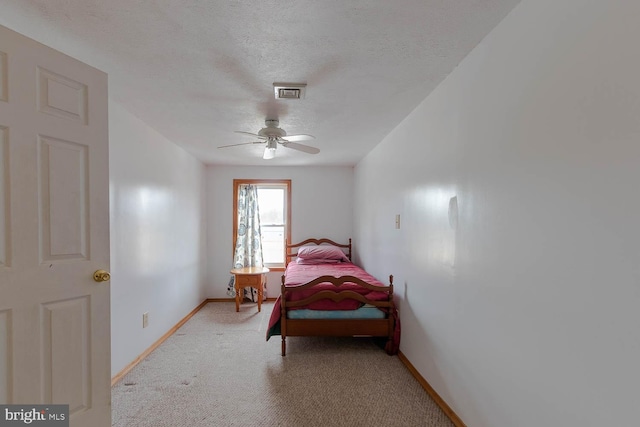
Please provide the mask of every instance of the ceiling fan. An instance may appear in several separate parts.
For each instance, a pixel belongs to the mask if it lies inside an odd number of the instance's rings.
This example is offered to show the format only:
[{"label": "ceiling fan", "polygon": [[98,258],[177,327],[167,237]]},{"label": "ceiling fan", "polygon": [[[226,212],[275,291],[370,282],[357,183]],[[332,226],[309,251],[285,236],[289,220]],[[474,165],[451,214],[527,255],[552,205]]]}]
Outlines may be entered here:
[{"label": "ceiling fan", "polygon": [[260,140],[256,141],[228,145],[217,147],[224,148],[243,145],[254,144],[262,144],[266,143],[263,159],[267,160],[274,158],[278,144],[284,147],[289,148],[311,154],[316,154],[321,151],[317,148],[306,145],[297,143],[297,141],[314,140],[314,136],[305,134],[287,135],[285,130],[279,127],[279,120],[267,119],[265,122],[265,127],[259,130],[257,134],[243,131],[234,131],[237,133],[249,135]]}]

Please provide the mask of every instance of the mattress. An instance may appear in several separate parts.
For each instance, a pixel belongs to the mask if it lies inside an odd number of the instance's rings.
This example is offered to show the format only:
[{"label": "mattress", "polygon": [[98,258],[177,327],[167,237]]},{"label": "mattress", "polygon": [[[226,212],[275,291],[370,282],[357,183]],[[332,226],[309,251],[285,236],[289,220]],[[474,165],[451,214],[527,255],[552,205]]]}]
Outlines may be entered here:
[{"label": "mattress", "polygon": [[287,312],[287,318],[292,319],[382,319],[386,318],[386,314],[381,310],[374,306],[370,305],[364,305],[363,307],[353,310],[316,310],[304,309],[292,310]]}]

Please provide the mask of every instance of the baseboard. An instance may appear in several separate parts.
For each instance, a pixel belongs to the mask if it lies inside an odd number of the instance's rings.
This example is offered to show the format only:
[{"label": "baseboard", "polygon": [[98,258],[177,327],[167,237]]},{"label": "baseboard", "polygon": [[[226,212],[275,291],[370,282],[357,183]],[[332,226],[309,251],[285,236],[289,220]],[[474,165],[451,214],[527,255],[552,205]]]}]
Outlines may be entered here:
[{"label": "baseboard", "polygon": [[453,410],[448,405],[419,373],[402,352],[398,352],[398,357],[417,380],[429,395],[448,417],[456,427],[466,427],[466,426]]},{"label": "baseboard", "polygon": [[[111,385],[112,387],[119,381],[141,361],[145,358],[167,339],[202,308],[209,302],[216,300],[206,299],[181,320],[159,339],[133,361],[111,379]],[[230,301],[235,301],[231,299]]]}]

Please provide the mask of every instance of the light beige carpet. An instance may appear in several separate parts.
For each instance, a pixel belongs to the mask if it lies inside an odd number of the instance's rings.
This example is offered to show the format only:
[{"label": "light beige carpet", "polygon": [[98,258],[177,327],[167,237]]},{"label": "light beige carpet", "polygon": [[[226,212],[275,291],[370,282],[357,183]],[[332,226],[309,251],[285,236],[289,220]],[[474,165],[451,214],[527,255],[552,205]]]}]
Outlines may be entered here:
[{"label": "light beige carpet", "polygon": [[449,427],[453,425],[396,356],[388,356],[371,338],[323,338],[291,337],[287,339],[287,356],[280,356],[280,337],[276,336],[265,342],[265,331],[273,303],[264,303],[261,314],[253,303],[243,304],[239,313],[235,312],[235,303],[213,302],[208,304],[122,379],[112,390],[113,426],[193,427],[198,426],[402,426]]}]

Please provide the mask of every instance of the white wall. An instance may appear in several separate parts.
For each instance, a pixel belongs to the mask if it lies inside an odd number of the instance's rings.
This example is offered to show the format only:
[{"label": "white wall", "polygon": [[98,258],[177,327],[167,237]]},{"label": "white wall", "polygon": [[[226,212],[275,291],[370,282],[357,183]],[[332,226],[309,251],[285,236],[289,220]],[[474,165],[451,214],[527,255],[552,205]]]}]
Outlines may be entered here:
[{"label": "white wall", "polygon": [[[355,168],[355,233],[362,265],[377,276],[396,275],[403,330],[401,350],[469,427],[508,427],[637,425],[640,414],[638,399],[640,348],[640,225],[640,57],[638,53],[640,2],[616,0],[523,0],[427,99]],[[449,199],[458,196],[458,227],[449,223]],[[394,230],[394,216],[402,214],[402,229]]]},{"label": "white wall", "polygon": [[[233,179],[291,179],[292,203],[292,241],[297,242],[312,237],[316,238],[325,237],[338,242],[345,242],[352,237],[353,199],[353,167],[257,167],[219,166],[207,166],[206,177],[207,182],[208,266],[208,281],[207,296],[211,298],[229,298],[226,291],[230,276],[229,272],[233,259],[232,225],[233,221]],[[267,297],[276,297],[280,292],[280,278],[283,272],[269,272],[267,279]]]},{"label": "white wall", "polygon": [[[109,112],[110,154],[111,287],[112,376],[118,373],[205,299],[204,287],[205,237],[205,167],[191,155],[162,136],[132,115],[111,99]],[[142,312],[149,312],[149,327],[142,329]]]}]

